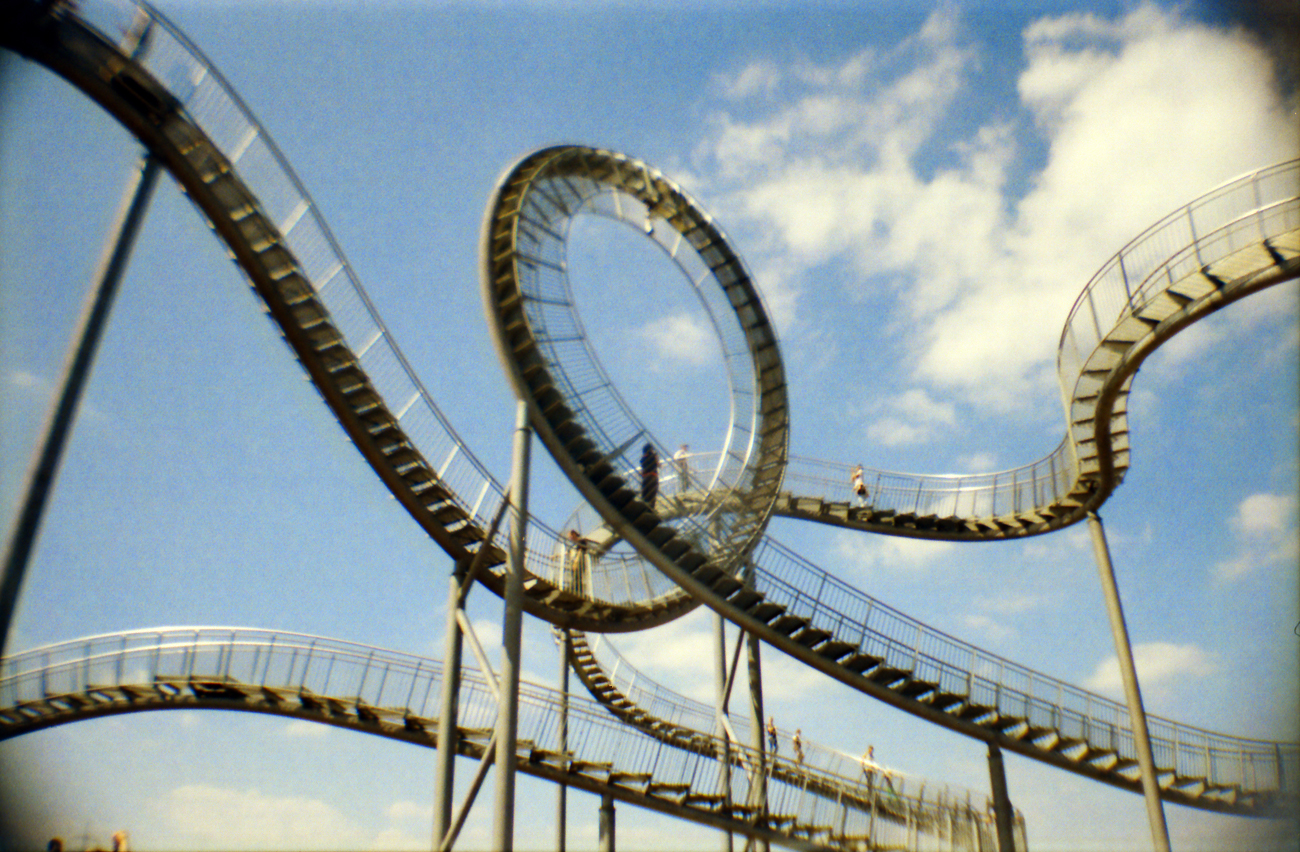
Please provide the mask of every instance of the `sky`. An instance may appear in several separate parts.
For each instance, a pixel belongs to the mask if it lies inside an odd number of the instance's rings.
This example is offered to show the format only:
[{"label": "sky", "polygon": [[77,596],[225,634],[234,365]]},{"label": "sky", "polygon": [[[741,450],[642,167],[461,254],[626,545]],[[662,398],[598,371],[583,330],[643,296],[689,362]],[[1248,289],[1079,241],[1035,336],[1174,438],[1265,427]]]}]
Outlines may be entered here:
[{"label": "sky", "polygon": [[[534,148],[573,141],[639,156],[682,184],[726,229],[776,317],[791,393],[791,451],[800,456],[912,473],[993,472],[1044,457],[1064,434],[1054,356],[1068,310],[1095,270],[1146,226],[1226,180],[1300,152],[1295,81],[1234,9],[1207,3],[397,3],[169,0],[159,7],[204,51],[267,128],[313,197],[397,343],[467,444],[502,481],[507,478],[514,405],[483,320],[476,257],[483,211],[499,173]],[[211,231],[170,180],[162,180],[121,288],[27,575],[8,646],[15,651],[90,634],[165,625],[224,624],[306,632],[440,657],[449,561],[389,496],[343,435]],[[1296,741],[1300,613],[1297,583],[1298,304],[1294,281],[1233,305],[1172,339],[1142,366],[1130,402],[1132,469],[1102,510],[1149,713],[1228,734]],[[76,849],[127,828],[136,849],[415,849],[429,846],[434,753],[310,723],[247,714],[167,711],[82,722],[0,743],[0,775],[40,790],[25,843],[62,835]],[[140,148],[95,105],[46,70],[0,53],[0,506],[11,520],[92,272]],[[869,535],[776,519],[770,534],[869,594],[941,630],[1054,677],[1123,700],[1089,537],[1081,526],[1022,541],[957,545]],[[620,275],[620,251],[639,272],[641,245],[602,240],[597,228],[571,247],[576,293],[599,354],[634,409],[698,447],[726,416],[717,370],[686,287],[670,275]],[[765,701],[780,725],[853,755],[871,742],[881,763],[937,782],[988,790],[984,748],[886,707],[767,649]],[[1007,754],[1008,787],[1035,850],[1116,852],[1151,848],[1143,799]],[[613,642],[640,670],[680,692],[711,702],[711,618],[701,613]],[[1176,850],[1284,849],[1296,826],[1166,807]],[[625,849],[717,849],[717,832],[621,806],[618,843]],[[549,848],[554,808],[552,786],[521,776],[518,849]],[[530,508],[558,528],[578,499],[539,447]],[[524,676],[554,685],[558,662],[546,624],[525,619]],[[598,800],[570,794],[570,848],[595,848]],[[484,643],[499,642],[501,601],[480,588],[468,605]],[[462,836],[463,849],[489,845],[492,805],[486,789]]]}]

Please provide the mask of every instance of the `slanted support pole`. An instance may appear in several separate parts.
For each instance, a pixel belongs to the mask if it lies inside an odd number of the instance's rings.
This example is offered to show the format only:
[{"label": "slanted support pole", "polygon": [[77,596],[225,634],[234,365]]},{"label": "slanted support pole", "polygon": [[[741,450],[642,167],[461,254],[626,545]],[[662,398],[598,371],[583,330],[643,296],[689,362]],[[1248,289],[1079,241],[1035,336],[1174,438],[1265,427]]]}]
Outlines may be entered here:
[{"label": "slanted support pole", "polygon": [[[482,545],[472,558],[457,563],[449,579],[449,590],[446,611],[444,669],[440,708],[437,759],[434,800],[434,849],[440,848],[449,831],[454,800],[454,762],[459,749],[458,706],[461,664],[463,653],[463,608],[471,587],[495,536],[500,522],[509,503],[508,490],[490,525]],[[485,664],[484,671],[490,687],[495,688],[491,670]],[[479,648],[476,637],[470,634],[473,649],[477,652]]]},{"label": "slanted support pole", "polygon": [[1000,748],[991,741],[988,745],[988,760],[993,798],[996,830],[998,842],[998,852],[1016,852],[1014,842],[1012,808],[1009,798],[1003,761]]},{"label": "slanted support pole", "polygon": [[512,457],[511,500],[511,524],[505,584],[500,690],[497,722],[495,823],[493,848],[502,852],[512,852],[514,811],[523,588],[522,577],[524,568],[531,429],[525,400],[518,400]]},{"label": "slanted support pole", "polygon": [[599,852],[616,852],[615,831],[615,809],[612,794],[605,792],[602,796],[599,812],[599,837],[598,846]]},{"label": "slanted support pole", "polygon": [[1170,852],[1170,842],[1157,779],[1147,723],[1131,649],[1131,644],[1124,617],[1102,522],[1096,513],[1088,512],[1088,521],[1125,691],[1153,842],[1155,852]]},{"label": "slanted support pole", "polygon": [[0,657],[3,653],[26,568],[38,534],[42,517],[110,311],[153,193],[160,167],[159,160],[150,152],[141,158],[138,172],[127,188],[113,234],[109,238],[96,273],[96,282],[88,296],[71,356],[64,369],[61,394],[50,415],[44,439],[28,477],[25,500],[10,535],[0,582]]}]

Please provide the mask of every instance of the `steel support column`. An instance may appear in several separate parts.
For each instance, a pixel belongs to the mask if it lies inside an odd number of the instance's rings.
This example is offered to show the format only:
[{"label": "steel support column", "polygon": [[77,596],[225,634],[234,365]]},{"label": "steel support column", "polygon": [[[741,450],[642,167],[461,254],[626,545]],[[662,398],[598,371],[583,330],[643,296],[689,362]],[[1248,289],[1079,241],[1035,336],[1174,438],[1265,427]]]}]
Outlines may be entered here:
[{"label": "steel support column", "polygon": [[598,848],[599,852],[615,852],[616,848],[615,833],[615,821],[616,816],[613,797],[611,793],[603,793],[599,810],[599,829]]},{"label": "steel support column", "polygon": [[156,185],[160,163],[150,152],[141,158],[138,171],[128,184],[114,229],[110,234],[96,272],[96,280],[85,305],[71,356],[64,369],[61,394],[49,418],[44,439],[28,477],[25,499],[10,536],[0,583],[0,657],[3,653],[27,565],[38,534],[42,517],[110,311]]},{"label": "steel support column", "polygon": [[[568,744],[569,674],[572,656],[572,641],[569,629],[564,627],[560,632],[560,683],[561,705],[559,721],[559,749],[567,762],[568,754]],[[567,808],[567,785],[560,781],[557,792],[556,845],[557,852],[566,852]]]},{"label": "steel support column", "polygon": [[1015,852],[1012,807],[1009,798],[1002,755],[998,746],[990,741],[988,745],[988,760],[995,815],[995,822],[998,844],[998,852]]},{"label": "steel support column", "polygon": [[461,597],[461,579],[455,570],[450,578],[446,618],[446,637],[438,734],[437,767],[435,779],[434,806],[435,815],[433,831],[435,849],[439,848],[450,827],[453,803],[455,757],[458,749],[458,703],[462,649],[462,635],[455,615],[459,608]]},{"label": "steel support column", "polygon": [[[726,722],[729,688],[728,667],[726,649],[725,621],[721,615],[714,613],[716,650],[715,655],[716,699],[715,705],[716,717],[716,731],[722,743],[722,752],[719,756],[719,770],[721,774],[721,791],[724,797],[724,805],[731,805],[730,741]],[[722,839],[722,852],[733,852],[733,836],[731,832],[725,832]]]},{"label": "steel support column", "polygon": [[511,485],[511,524],[505,583],[500,689],[497,724],[496,763],[497,772],[495,806],[494,848],[500,852],[512,852],[515,788],[518,705],[523,592],[522,575],[524,570],[531,430],[526,401],[518,400],[513,445]]},{"label": "steel support column", "polygon": [[1102,522],[1096,512],[1088,512],[1088,521],[1126,696],[1154,849],[1158,852],[1170,852],[1170,842],[1157,779],[1147,723],[1133,658],[1131,646]]},{"label": "steel support column", "polygon": [[[768,758],[766,751],[765,722],[760,650],[760,640],[750,632],[744,631],[747,655],[751,726],[751,745],[759,759],[755,781],[751,786],[752,794],[749,803],[758,807],[760,815],[765,818],[767,814],[767,796]],[[766,839],[750,838],[746,844],[746,851],[757,849],[761,852],[770,852],[770,842]],[[747,587],[752,588],[754,583],[754,564],[747,560],[744,573]]]}]

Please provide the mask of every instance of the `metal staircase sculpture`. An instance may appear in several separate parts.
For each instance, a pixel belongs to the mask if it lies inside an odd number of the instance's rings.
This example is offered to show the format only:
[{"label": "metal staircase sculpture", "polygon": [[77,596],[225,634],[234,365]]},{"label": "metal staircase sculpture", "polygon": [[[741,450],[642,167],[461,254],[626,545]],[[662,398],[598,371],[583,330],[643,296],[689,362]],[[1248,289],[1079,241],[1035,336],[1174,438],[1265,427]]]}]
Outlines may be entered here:
[{"label": "metal staircase sculpture", "polygon": [[[179,627],[94,636],[31,650],[5,659],[0,667],[0,740],[70,722],[116,714],[171,709],[236,710],[290,716],[430,747],[440,744],[436,707],[443,666],[435,661],[380,648],[304,634],[221,627]],[[611,716],[602,704],[568,696],[563,749],[560,745],[561,695],[554,690],[528,683],[521,686],[517,770],[686,820],[801,850],[860,849],[865,850],[988,849],[988,828],[978,810],[909,794],[869,796],[859,781],[807,763],[767,758],[733,744],[736,763],[727,781],[715,761],[722,741],[704,732],[680,729],[682,736],[653,738]],[[489,752],[496,706],[492,685],[477,671],[462,670],[457,750],[476,759]],[[725,789],[742,801],[760,781],[766,790],[767,811],[727,799]],[[921,819],[888,819],[902,804]],[[761,778],[743,767],[767,765]]]},{"label": "metal staircase sculpture", "polygon": [[[528,551],[525,610],[556,625],[604,633],[664,624],[702,602],[771,644],[868,695],[950,729],[1108,784],[1137,791],[1131,734],[1122,706],[991,655],[893,611],[761,534],[772,512],[890,534],[933,538],[986,539],[1042,533],[1073,523],[1107,499],[1127,469],[1126,405],[1131,378],[1144,357],[1175,333],[1209,312],[1300,272],[1300,160],[1247,175],[1190,204],[1134,240],[1096,275],[1069,316],[1057,361],[1069,418],[1068,436],[1047,459],[976,481],[876,472],[870,508],[823,511],[834,495],[804,498],[783,491],[783,482],[799,482],[798,464],[787,473],[788,422],[784,383],[775,337],[746,271],[715,224],[681,190],[644,164],[610,152],[568,146],[526,157],[499,187],[486,235],[485,291],[508,370],[531,404],[538,431],[576,485],[639,555],[601,557],[582,590],[567,580],[563,536],[533,520],[530,532],[551,544]],[[398,349],[305,190],[263,128],[198,49],[151,7],[139,2],[124,29],[94,1],[72,6],[19,0],[0,7],[0,45],[47,66],[99,103],[163,162],[228,248],[341,426],[397,500],[458,565],[484,554],[480,581],[500,594],[504,547],[486,539],[504,489],[465,447]],[[597,396],[568,369],[575,352],[546,326],[563,315],[528,292],[529,277],[563,273],[562,258],[521,250],[520,238],[561,250],[523,185],[554,196],[548,217],[633,198],[647,231],[674,259],[716,283],[714,316],[730,322],[726,347],[733,398],[743,401],[694,515],[663,518],[629,488],[634,465],[620,458],[646,437],[612,388]],[[1239,739],[1152,719],[1165,800],[1230,813],[1266,815],[1295,806],[1300,750],[1296,745]],[[553,195],[567,181],[572,195]],[[583,362],[596,378],[598,361]]]},{"label": "metal staircase sculpture", "polygon": [[[912,779],[861,758],[852,758],[808,740],[802,742],[795,761],[772,759],[771,755],[763,755],[769,777],[776,777],[822,795],[853,800],[872,813],[871,826],[886,822],[935,837],[969,836],[978,839],[975,848],[996,848],[992,800],[981,802],[968,791],[959,792],[944,786],[927,790],[927,781]],[[678,694],[638,672],[599,635],[593,644],[581,631],[568,631],[573,669],[590,694],[620,719],[652,737],[690,749],[712,749],[716,759],[725,759],[716,738],[697,739],[695,734],[715,724],[715,710]],[[819,787],[816,781],[798,777],[805,767],[816,767],[840,779],[831,787]],[[735,731],[727,730],[730,748],[747,741],[748,723],[743,717],[735,719]],[[1017,811],[1014,816],[1019,848],[1025,847],[1023,816]],[[792,742],[789,732],[778,732],[778,738]],[[613,665],[598,658],[598,652],[613,659]],[[744,767],[743,759],[732,756],[733,762]],[[857,838],[875,849],[870,838]],[[845,836],[834,836],[837,842],[849,842]],[[856,788],[844,780],[856,778]]]}]

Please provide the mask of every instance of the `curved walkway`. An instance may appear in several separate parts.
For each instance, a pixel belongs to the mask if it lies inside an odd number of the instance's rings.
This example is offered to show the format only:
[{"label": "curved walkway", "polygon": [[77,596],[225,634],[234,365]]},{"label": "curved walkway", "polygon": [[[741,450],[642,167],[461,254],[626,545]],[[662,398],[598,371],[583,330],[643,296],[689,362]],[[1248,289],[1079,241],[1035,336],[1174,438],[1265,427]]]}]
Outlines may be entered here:
[{"label": "curved walkway", "polygon": [[[303,634],[222,627],[178,627],[94,636],[32,650],[7,658],[0,665],[0,740],[57,725],[108,715],[166,709],[220,709],[292,716],[430,747],[439,745],[437,714],[442,673],[441,663],[380,648]],[[732,772],[721,773],[716,755],[724,749],[723,740],[698,730],[681,737],[652,737],[610,715],[600,703],[568,696],[567,722],[561,723],[561,693],[544,687],[521,683],[517,770],[676,817],[796,849],[987,849],[992,835],[985,811],[966,803],[905,791],[872,795],[857,778],[788,759],[766,757],[733,743],[726,746],[733,759]],[[462,670],[457,753],[474,759],[490,754],[496,711],[495,686],[477,670]],[[742,803],[751,801],[767,801],[766,809]]]},{"label": "curved walkway", "polygon": [[[56,71],[98,102],[160,158],[207,217],[247,276],[339,422],[388,488],[428,534],[458,563],[484,553],[483,583],[499,592],[503,549],[488,540],[504,490],[471,455],[397,349],[305,191],[263,129],[203,55],[156,12],[142,3],[124,27],[91,1],[75,13],[24,0],[0,10],[0,43]],[[927,720],[1105,783],[1138,791],[1131,732],[1121,706],[968,646],[889,609],[764,537],[749,557],[754,573],[743,582],[693,548],[680,550],[642,519],[643,510],[603,489],[619,472],[588,465],[578,471],[578,482],[601,493],[655,572],[634,558],[602,560],[581,589],[566,577],[561,536],[535,523],[533,533],[552,543],[528,553],[525,609],[555,624],[594,631],[630,630],[662,624],[702,601],[752,633],[844,683]],[[1298,165],[1294,161],[1234,181],[1166,219],[1121,251],[1086,288],[1063,333],[1059,364],[1070,414],[1069,433],[1056,452],[1031,466],[954,488],[951,478],[880,473],[869,513],[846,511],[842,524],[892,534],[947,538],[997,538],[1043,532],[1073,523],[1101,504],[1120,481],[1128,463],[1125,418],[1129,381],[1144,357],[1184,326],[1232,301],[1296,275],[1300,267]],[[1272,814],[1294,806],[1300,758],[1296,745],[1237,739],[1153,719],[1153,737],[1166,800],[1242,814]],[[543,409],[534,395],[534,417],[562,437],[569,396],[557,388],[557,404]],[[805,505],[792,495],[782,511],[827,522],[827,513],[808,506],[838,502],[825,493]],[[781,478],[762,466],[749,469],[757,490],[772,488]]]}]

